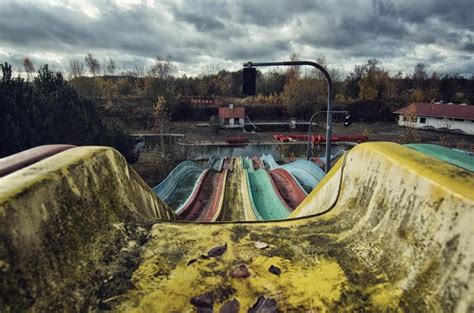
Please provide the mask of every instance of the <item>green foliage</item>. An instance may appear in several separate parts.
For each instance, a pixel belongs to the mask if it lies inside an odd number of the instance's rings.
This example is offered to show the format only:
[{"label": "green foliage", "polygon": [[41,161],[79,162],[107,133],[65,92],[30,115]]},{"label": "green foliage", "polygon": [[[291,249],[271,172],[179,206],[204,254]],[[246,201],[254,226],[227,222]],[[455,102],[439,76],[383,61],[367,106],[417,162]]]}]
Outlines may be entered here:
[{"label": "green foliage", "polygon": [[132,145],[132,139],[121,130],[107,127],[103,122],[94,102],[79,96],[74,88],[65,81],[60,73],[52,73],[46,65],[39,72],[32,84],[27,82],[20,78],[12,79],[4,76],[0,84],[0,110],[2,114],[0,118],[0,157],[21,151],[39,145],[61,143],[80,145],[109,145],[115,147],[126,156]]}]

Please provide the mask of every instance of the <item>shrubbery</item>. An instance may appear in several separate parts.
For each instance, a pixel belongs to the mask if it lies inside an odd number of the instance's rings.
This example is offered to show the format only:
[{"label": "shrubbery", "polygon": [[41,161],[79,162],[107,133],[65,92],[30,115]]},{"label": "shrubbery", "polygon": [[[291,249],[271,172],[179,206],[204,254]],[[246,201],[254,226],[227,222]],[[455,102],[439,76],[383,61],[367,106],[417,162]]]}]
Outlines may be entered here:
[{"label": "shrubbery", "polygon": [[3,72],[3,77],[0,83],[0,158],[38,145],[51,144],[98,145],[106,145],[114,147],[126,156],[131,149],[133,142],[130,136],[120,129],[108,127],[103,121],[95,103],[91,100],[79,96],[75,89],[66,82],[60,73],[53,73],[46,66],[41,69],[32,83],[28,82],[21,78],[11,78],[11,70],[6,63],[2,68]]}]

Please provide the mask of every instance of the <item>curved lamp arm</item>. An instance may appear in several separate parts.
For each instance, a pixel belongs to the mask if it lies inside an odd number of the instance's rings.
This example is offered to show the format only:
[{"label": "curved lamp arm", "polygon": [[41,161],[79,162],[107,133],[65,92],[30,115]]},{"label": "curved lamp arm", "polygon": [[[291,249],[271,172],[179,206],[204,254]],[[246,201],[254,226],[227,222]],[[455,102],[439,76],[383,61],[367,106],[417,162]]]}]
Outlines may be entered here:
[{"label": "curved lamp arm", "polygon": [[[303,65],[307,65],[312,66],[320,70],[324,75],[326,79],[328,88],[327,111],[326,142],[326,158],[325,171],[326,173],[330,170],[331,166],[330,162],[331,150],[332,124],[332,116],[333,94],[333,83],[331,78],[327,70],[321,65],[315,62],[307,61],[287,61],[283,62],[262,62],[258,63],[248,62],[243,64],[244,67],[250,67],[273,66],[286,66]],[[311,148],[310,147],[310,142],[308,139],[308,145],[307,149]]]}]

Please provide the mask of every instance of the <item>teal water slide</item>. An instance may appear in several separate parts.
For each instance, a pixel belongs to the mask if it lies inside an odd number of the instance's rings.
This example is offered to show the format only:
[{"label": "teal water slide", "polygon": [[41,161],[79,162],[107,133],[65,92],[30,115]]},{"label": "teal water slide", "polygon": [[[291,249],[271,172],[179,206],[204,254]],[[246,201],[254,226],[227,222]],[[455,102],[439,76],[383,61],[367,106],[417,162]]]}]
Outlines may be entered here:
[{"label": "teal water slide", "polygon": [[324,171],[319,168],[319,166],[312,162],[307,160],[299,160],[283,165],[280,167],[291,173],[295,177],[299,184],[303,187],[306,192],[311,192],[314,188],[322,179],[325,175]]},{"label": "teal water slide", "polygon": [[267,155],[263,154],[263,155],[261,158],[261,159],[268,170],[270,170],[275,169],[280,167],[280,165],[276,162],[274,158],[271,154]]},{"label": "teal water slide", "polygon": [[153,188],[153,191],[169,206],[176,211],[182,204],[184,204],[190,195],[196,182],[207,166],[190,161],[184,161],[174,168],[166,178],[160,184]]},{"label": "teal water slide", "polygon": [[266,166],[270,170],[280,168],[284,169],[290,173],[303,188],[307,193],[311,192],[314,188],[325,175],[324,171],[320,169],[318,165],[310,161],[301,159],[284,165],[278,165],[275,161],[272,155],[262,155],[262,160]]},{"label": "teal water slide", "polygon": [[253,163],[251,159],[247,157],[242,157],[242,165],[244,170],[253,171],[254,171],[254,168]]},{"label": "teal water slide", "polygon": [[262,169],[246,171],[247,174],[251,201],[253,207],[256,215],[259,220],[273,220],[284,219],[288,217],[290,213],[290,209],[281,198],[273,184],[271,178],[266,170]]},{"label": "teal water slide", "polygon": [[454,150],[449,148],[437,145],[431,144],[406,144],[405,146],[413,149],[440,160],[445,161],[459,167],[472,171],[474,171],[474,157],[468,153]]}]

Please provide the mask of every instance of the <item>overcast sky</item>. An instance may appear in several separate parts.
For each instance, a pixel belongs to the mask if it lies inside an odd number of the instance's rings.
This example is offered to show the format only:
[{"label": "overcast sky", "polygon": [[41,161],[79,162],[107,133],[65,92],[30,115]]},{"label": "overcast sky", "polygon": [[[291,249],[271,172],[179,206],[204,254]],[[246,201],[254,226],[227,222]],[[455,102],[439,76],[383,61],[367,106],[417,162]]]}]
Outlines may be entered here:
[{"label": "overcast sky", "polygon": [[408,0],[392,1],[370,0],[325,1],[271,0],[239,1],[178,1],[124,0],[110,1],[78,0],[74,1],[60,0],[12,1],[0,0],[0,62],[8,61],[18,68],[24,57],[29,56],[36,65],[46,63],[63,66],[71,59],[83,60],[88,52],[101,59],[110,55],[121,68],[130,68],[132,64],[150,65],[155,55],[171,55],[177,66],[180,74],[199,75],[209,64],[217,64],[221,68],[232,70],[238,69],[244,61],[285,61],[293,51],[302,59],[313,60],[324,55],[330,65],[348,71],[356,64],[364,63],[371,58],[381,59],[383,66],[392,73],[399,71],[411,73],[416,63],[426,63],[429,71],[461,73],[469,77],[474,73],[474,0]]}]

